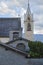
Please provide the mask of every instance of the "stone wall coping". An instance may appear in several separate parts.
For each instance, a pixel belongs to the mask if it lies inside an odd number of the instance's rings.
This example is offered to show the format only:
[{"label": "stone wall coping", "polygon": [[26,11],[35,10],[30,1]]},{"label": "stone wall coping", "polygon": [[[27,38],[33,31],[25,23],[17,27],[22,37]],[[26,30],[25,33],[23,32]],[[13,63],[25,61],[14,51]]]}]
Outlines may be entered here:
[{"label": "stone wall coping", "polygon": [[28,54],[30,58],[30,55],[27,53],[17,49],[5,44],[2,44],[1,42],[0,46],[4,47],[5,49],[13,51],[20,54],[24,56],[28,56]]},{"label": "stone wall coping", "polygon": [[5,44],[11,44],[11,43],[19,40],[23,40],[28,42],[31,41],[24,38],[20,37],[16,39],[8,42]]}]

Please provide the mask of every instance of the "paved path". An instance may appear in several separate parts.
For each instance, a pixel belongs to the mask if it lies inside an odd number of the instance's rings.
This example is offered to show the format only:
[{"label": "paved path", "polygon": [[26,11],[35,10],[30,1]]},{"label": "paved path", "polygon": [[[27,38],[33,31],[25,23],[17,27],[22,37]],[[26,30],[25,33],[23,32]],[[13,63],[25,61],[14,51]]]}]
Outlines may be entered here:
[{"label": "paved path", "polygon": [[28,64],[31,65],[43,65],[43,59],[28,59]]},{"label": "paved path", "polygon": [[23,56],[14,52],[10,51],[11,50],[6,51],[5,48],[1,47],[0,48],[0,65],[43,65],[43,59],[27,59]]}]

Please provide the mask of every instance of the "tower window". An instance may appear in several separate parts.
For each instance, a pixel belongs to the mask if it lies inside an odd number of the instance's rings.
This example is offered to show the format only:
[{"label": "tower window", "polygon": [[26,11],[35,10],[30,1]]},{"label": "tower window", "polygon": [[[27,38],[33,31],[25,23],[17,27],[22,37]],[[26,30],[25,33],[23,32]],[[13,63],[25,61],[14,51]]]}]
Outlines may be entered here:
[{"label": "tower window", "polygon": [[31,31],[31,24],[29,22],[27,26],[27,31]]},{"label": "tower window", "polygon": [[30,20],[29,16],[28,19],[29,20]]},{"label": "tower window", "polygon": [[13,38],[18,38],[19,37],[19,33],[17,32],[13,32]]}]

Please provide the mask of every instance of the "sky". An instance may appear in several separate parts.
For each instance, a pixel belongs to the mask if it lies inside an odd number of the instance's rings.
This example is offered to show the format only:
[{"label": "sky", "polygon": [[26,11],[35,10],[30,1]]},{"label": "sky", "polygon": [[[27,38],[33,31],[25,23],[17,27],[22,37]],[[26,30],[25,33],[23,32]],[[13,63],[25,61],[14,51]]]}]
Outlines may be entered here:
[{"label": "sky", "polygon": [[[0,0],[0,18],[5,17],[16,17],[20,16],[22,21],[22,26],[24,26],[23,22],[24,18],[24,15],[26,12],[28,4],[28,0]],[[43,34],[43,0],[29,0],[30,9],[32,14],[33,14],[34,28],[34,34]]]}]

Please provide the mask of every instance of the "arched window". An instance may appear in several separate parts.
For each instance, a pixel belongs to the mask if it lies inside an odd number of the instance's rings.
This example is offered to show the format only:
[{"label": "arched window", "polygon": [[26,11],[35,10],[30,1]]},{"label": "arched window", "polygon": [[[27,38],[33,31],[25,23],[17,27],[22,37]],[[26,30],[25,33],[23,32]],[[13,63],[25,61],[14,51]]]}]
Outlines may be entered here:
[{"label": "arched window", "polygon": [[27,31],[31,31],[31,24],[29,22],[27,26]]},{"label": "arched window", "polygon": [[24,44],[22,43],[18,43],[16,47],[18,49],[22,51],[25,51],[25,47],[26,48]]},{"label": "arched window", "polygon": [[28,19],[29,20],[30,20],[29,16]]}]

